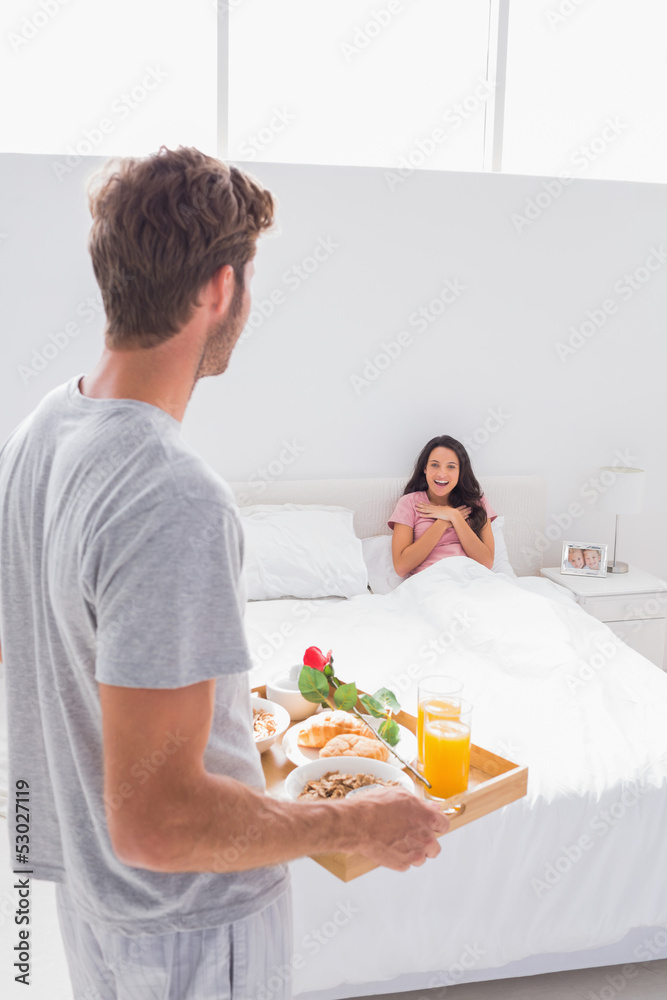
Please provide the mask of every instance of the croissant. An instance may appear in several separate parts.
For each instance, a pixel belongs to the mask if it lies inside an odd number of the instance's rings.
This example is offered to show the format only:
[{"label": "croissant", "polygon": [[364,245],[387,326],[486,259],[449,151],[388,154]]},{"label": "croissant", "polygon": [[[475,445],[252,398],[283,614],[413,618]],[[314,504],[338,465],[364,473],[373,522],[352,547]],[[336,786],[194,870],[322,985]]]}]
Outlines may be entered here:
[{"label": "croissant", "polygon": [[320,750],[319,757],[348,756],[356,756],[376,759],[382,761],[387,761],[390,753],[380,741],[371,737],[362,736],[352,733],[346,733],[334,737]]},{"label": "croissant", "polygon": [[361,735],[368,731],[364,723],[353,714],[340,710],[336,710],[321,719],[315,716],[310,726],[302,728],[299,732],[297,738],[298,745],[321,749],[331,738],[344,733],[354,733]]}]

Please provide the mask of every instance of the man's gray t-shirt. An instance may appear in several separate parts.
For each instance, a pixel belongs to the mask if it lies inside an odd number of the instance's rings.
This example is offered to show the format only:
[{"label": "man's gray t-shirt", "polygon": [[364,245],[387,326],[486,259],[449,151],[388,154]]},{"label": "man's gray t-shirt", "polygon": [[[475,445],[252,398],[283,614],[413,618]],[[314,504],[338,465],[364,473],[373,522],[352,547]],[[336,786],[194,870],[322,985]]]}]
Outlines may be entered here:
[{"label": "man's gray t-shirt", "polygon": [[[258,789],[265,787],[259,754],[254,744],[248,671],[251,666],[243,625],[242,530],[233,495],[222,479],[181,439],[181,423],[159,408],[137,400],[97,400],[79,393],[80,375],[50,392],[0,449],[0,638],[7,682],[10,783],[10,863],[16,854],[13,791],[19,778],[30,783],[29,869],[34,877],[66,882],[84,919],[125,934],[156,933],[213,926],[248,916],[272,902],[287,886],[286,865],[222,874],[160,873],[126,866],[115,857],[108,834],[103,797],[103,763],[98,683],[141,688],[176,688],[216,677],[215,711],[204,759],[209,772],[230,776]],[[110,795],[109,808],[117,808],[181,747],[188,734],[175,728],[149,756],[136,762],[119,791]],[[244,843],[221,842],[220,853],[227,861],[239,856]]]}]

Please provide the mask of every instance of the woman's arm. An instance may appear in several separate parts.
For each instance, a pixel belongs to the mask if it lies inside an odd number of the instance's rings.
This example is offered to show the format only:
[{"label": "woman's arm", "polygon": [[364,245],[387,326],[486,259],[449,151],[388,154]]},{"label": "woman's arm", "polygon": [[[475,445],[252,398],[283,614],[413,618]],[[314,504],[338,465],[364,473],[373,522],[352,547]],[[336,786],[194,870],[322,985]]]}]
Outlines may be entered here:
[{"label": "woman's arm", "polygon": [[492,569],[494,558],[494,540],[490,520],[487,520],[481,531],[481,538],[477,536],[467,522],[467,517],[470,513],[470,507],[455,508],[448,506],[425,504],[417,504],[417,510],[424,516],[437,518],[436,525],[441,518],[447,526],[452,525],[467,556],[471,558],[488,568]]},{"label": "woman's arm", "polygon": [[491,570],[494,560],[494,540],[491,523],[488,519],[481,530],[481,538],[477,536],[460,511],[455,509],[450,519],[466,555]]},{"label": "woman's arm", "polygon": [[451,521],[438,518],[415,542],[413,528],[407,525],[396,522],[393,530],[392,547],[392,556],[395,572],[403,578],[426,559],[444,533],[451,525]]}]

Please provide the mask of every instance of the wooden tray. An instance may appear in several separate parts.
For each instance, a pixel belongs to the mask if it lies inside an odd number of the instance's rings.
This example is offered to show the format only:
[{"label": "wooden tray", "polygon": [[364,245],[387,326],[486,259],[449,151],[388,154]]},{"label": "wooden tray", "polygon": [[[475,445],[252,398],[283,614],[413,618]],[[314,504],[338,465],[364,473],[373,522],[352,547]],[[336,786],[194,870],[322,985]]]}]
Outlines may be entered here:
[{"label": "wooden tray", "polygon": [[[450,816],[450,832],[527,795],[528,767],[508,760],[471,743],[471,755],[468,790],[446,800],[442,809],[451,809],[456,806],[462,806],[461,811],[455,815]],[[285,755],[280,738],[261,756],[268,794],[280,796],[284,789],[285,778],[296,767]],[[349,881],[380,866],[361,855],[350,855],[338,853],[310,856],[318,863],[344,881]],[[399,724],[416,734],[417,722],[415,717],[402,711],[393,716]],[[418,796],[424,797],[424,786],[413,778]],[[261,697],[266,697],[265,686],[252,688]],[[407,769],[404,773],[411,777]]]}]

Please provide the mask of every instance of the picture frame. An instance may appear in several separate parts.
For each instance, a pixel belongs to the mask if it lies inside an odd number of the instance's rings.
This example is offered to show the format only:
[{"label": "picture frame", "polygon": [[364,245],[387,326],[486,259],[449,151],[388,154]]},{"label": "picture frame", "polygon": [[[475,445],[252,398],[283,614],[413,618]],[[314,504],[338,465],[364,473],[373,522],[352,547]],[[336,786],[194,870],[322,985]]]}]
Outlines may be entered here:
[{"label": "picture frame", "polygon": [[566,575],[598,577],[607,577],[607,544],[586,542],[564,541],[562,549],[561,574]]}]

